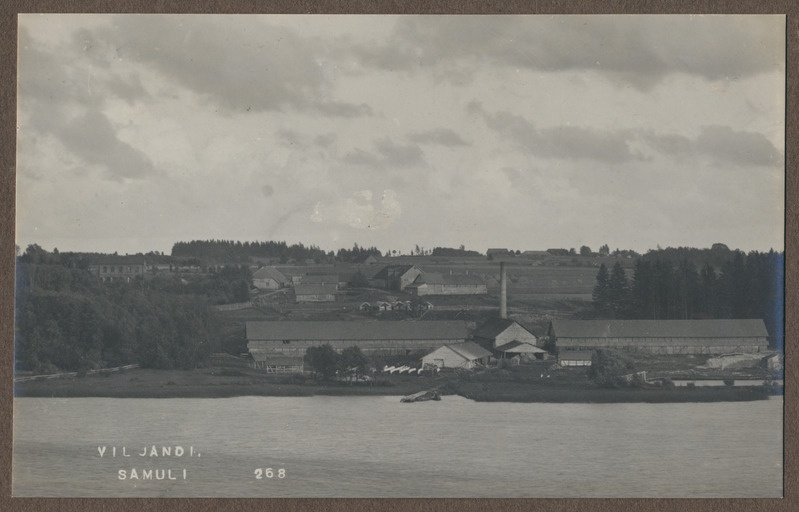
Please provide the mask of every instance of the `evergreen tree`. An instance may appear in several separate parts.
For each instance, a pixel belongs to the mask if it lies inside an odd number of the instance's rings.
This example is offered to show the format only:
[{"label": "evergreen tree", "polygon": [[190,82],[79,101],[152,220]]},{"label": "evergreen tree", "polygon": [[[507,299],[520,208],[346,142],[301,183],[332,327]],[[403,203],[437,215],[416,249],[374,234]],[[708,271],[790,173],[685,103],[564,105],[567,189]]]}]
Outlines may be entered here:
[{"label": "evergreen tree", "polygon": [[609,280],[608,270],[604,263],[601,264],[596,277],[596,284],[593,291],[592,297],[594,310],[601,316],[607,315],[610,311]]},{"label": "evergreen tree", "polygon": [[714,318],[718,317],[718,309],[716,297],[717,293],[717,276],[714,268],[707,262],[702,268],[700,275],[700,285],[701,289],[700,302],[698,307],[699,315],[704,318]]},{"label": "evergreen tree", "polygon": [[608,303],[610,312],[614,318],[624,318],[629,308],[629,289],[625,271],[619,262],[616,262],[613,267],[608,282],[607,289]]},{"label": "evergreen tree", "polygon": [[633,318],[646,319],[657,319],[657,290],[655,286],[654,270],[653,265],[650,261],[640,259],[636,261],[631,294],[631,314]]},{"label": "evergreen tree", "polygon": [[681,319],[689,319],[694,318],[695,310],[700,299],[699,280],[699,276],[696,267],[693,262],[683,258],[678,267],[676,273],[677,280],[676,287],[677,300],[679,308],[677,317]]}]

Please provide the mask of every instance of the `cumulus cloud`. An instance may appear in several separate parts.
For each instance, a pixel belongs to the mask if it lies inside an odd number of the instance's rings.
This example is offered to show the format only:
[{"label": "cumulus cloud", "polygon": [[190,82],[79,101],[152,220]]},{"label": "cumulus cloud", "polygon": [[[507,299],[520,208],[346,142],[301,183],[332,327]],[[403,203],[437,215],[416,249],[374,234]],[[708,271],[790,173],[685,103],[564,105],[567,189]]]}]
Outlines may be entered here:
[{"label": "cumulus cloud", "polygon": [[481,114],[487,125],[502,135],[510,139],[514,144],[538,157],[577,160],[586,159],[614,163],[618,163],[644,159],[641,155],[631,149],[632,134],[627,130],[621,131],[603,131],[582,127],[565,125],[561,126],[539,129],[532,122],[521,116],[506,112],[488,113],[480,105],[473,103],[469,107],[470,112]]},{"label": "cumulus cloud", "polygon": [[469,145],[460,135],[451,129],[440,128],[430,130],[421,132],[414,132],[408,135],[409,140],[419,144],[435,144],[448,147],[463,146]]},{"label": "cumulus cloud", "polygon": [[743,131],[737,131],[725,126],[712,125],[703,128],[702,132],[696,140],[696,146],[699,151],[724,162],[729,162],[746,165],[765,166],[772,166],[781,162],[781,156],[778,150],[762,134]]},{"label": "cumulus cloud", "polygon": [[377,156],[373,154],[360,149],[355,149],[344,156],[341,161],[346,164],[356,165],[368,167],[378,167],[383,165],[383,160]]},{"label": "cumulus cloud", "polygon": [[61,139],[73,153],[82,158],[88,163],[98,165],[105,169],[105,175],[112,179],[139,179],[155,174],[156,170],[152,162],[146,154],[127,143],[119,139],[113,126],[103,114],[97,111],[91,110],[84,115],[74,120],[67,129],[59,130]]},{"label": "cumulus cloud", "polygon": [[[246,31],[234,23],[233,17],[184,16],[178,21],[169,17],[144,15],[116,17],[114,25],[93,34],[95,40],[115,40],[121,59],[142,62],[156,69],[167,78],[227,108],[240,111],[248,108],[258,110],[278,109],[290,105],[308,105],[308,96],[320,88],[323,80],[321,72],[314,64],[311,50],[305,42],[290,30],[281,27],[250,25]],[[291,47],[291,51],[274,51]]]},{"label": "cumulus cloud", "polygon": [[158,173],[153,163],[146,153],[119,138],[116,127],[101,109],[115,98],[131,103],[148,96],[137,74],[104,70],[107,66],[97,66],[99,48],[94,48],[87,41],[87,31],[79,31],[63,49],[58,59],[43,46],[32,39],[24,28],[20,32],[20,61],[24,63],[19,68],[20,112],[31,135],[53,136],[67,150],[88,166],[96,165],[103,169],[103,176],[112,180],[139,179]]},{"label": "cumulus cloud", "polygon": [[340,161],[346,164],[365,166],[376,168],[403,168],[416,166],[425,164],[424,155],[422,149],[416,144],[398,144],[387,138],[383,138],[374,142],[376,153],[365,151],[361,149],[356,149],[346,154]]},{"label": "cumulus cloud", "polygon": [[375,145],[379,153],[383,156],[383,160],[386,165],[406,167],[424,163],[422,150],[417,145],[413,144],[404,145],[396,144],[389,139],[385,138],[376,141]]},{"label": "cumulus cloud", "polygon": [[330,102],[324,103],[320,102],[315,104],[315,108],[323,115],[333,117],[342,117],[347,118],[360,117],[372,115],[372,109],[367,105],[362,103],[358,105],[340,102]]},{"label": "cumulus cloud", "polygon": [[401,19],[391,37],[384,45],[373,45],[356,49],[364,64],[384,69],[415,71],[433,67],[443,70],[439,75],[454,82],[463,81],[463,67],[457,64],[466,59],[492,66],[500,65],[549,72],[572,70],[590,70],[609,75],[643,89],[648,89],[670,73],[686,73],[712,79],[747,76],[781,68],[784,60],[784,34],[774,30],[774,16],[587,16],[537,17],[482,16],[450,17],[442,20],[431,17],[407,17]]},{"label": "cumulus cloud", "polygon": [[711,125],[702,127],[699,135],[694,139],[685,136],[673,134],[657,134],[650,132],[642,134],[642,139],[652,148],[669,157],[680,160],[702,156],[718,163],[731,164],[742,166],[760,166],[773,167],[782,163],[782,156],[780,152],[763,134],[745,131],[738,131],[726,126]]}]

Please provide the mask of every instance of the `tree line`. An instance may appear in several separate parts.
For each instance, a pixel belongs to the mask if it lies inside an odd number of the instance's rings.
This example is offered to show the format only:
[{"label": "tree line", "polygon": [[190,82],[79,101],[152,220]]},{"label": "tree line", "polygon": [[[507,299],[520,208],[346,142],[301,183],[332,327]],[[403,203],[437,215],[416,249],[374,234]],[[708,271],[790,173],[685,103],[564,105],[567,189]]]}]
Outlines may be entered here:
[{"label": "tree line", "polygon": [[382,256],[380,251],[375,247],[360,247],[356,242],[351,249],[342,248],[337,251],[335,256],[336,260],[341,262],[360,263],[370,256],[373,256],[378,258]]},{"label": "tree line", "polygon": [[80,371],[131,364],[155,368],[189,368],[205,364],[211,352],[220,351],[221,326],[218,318],[208,306],[217,301],[227,302],[248,297],[249,268],[233,268],[186,283],[176,276],[155,277],[151,279],[135,278],[129,283],[103,283],[85,268],[73,265],[74,261],[40,249],[37,245],[17,259],[15,325],[15,359],[18,370],[39,373],[54,373],[60,371]]},{"label": "tree line", "polygon": [[[592,297],[594,313],[599,318],[634,319],[725,319],[759,318],[764,320],[773,346],[781,345],[784,333],[784,254],[772,250],[767,253],[732,251],[726,250],[727,258],[719,258],[720,248],[704,252],[694,249],[677,250],[671,249],[662,253],[652,251],[636,261],[631,277],[618,262],[609,270],[603,263],[598,271]],[[678,263],[672,261],[679,256]]]},{"label": "tree line", "polygon": [[304,261],[310,259],[319,262],[325,262],[333,258],[332,252],[328,253],[313,245],[307,247],[301,243],[289,245],[283,241],[246,242],[227,240],[195,240],[187,242],[177,242],[173,245],[171,253],[172,257],[191,257],[213,262],[248,263],[251,258],[270,258],[279,260],[283,264],[292,259],[298,261]]}]

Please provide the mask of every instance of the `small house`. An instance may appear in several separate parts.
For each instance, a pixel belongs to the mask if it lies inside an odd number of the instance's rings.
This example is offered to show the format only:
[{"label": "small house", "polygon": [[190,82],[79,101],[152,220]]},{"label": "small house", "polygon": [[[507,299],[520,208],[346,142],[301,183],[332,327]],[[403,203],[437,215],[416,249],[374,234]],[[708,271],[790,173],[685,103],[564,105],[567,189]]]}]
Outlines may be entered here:
[{"label": "small house", "polygon": [[435,366],[439,368],[462,368],[471,369],[487,363],[491,353],[473,342],[465,342],[461,343],[446,344],[438,348],[426,355],[422,358],[422,367],[426,367]]}]

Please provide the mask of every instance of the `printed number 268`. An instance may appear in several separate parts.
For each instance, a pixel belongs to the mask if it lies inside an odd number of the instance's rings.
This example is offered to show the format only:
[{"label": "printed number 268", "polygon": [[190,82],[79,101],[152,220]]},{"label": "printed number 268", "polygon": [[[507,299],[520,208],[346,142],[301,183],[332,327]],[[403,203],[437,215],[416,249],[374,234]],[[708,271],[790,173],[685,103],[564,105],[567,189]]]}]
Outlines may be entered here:
[{"label": "printed number 268", "polygon": [[254,470],[255,478],[259,480],[266,478],[267,479],[277,478],[281,479],[285,478],[286,474],[286,470],[283,468],[278,469],[268,468],[258,468]]}]

